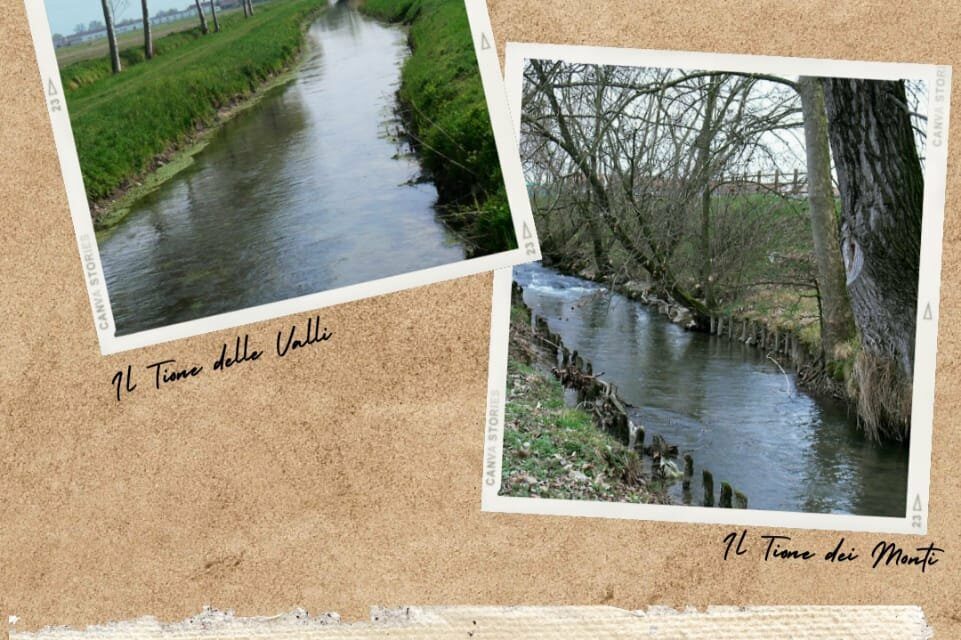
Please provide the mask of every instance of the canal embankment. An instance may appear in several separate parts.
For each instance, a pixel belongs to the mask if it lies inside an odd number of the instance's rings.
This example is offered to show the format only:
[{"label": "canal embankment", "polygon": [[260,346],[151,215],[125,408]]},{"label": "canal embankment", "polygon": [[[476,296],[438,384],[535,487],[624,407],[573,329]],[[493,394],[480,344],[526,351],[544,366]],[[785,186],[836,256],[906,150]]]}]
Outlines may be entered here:
[{"label": "canal embankment", "polygon": [[653,504],[671,504],[663,479],[655,477],[646,467],[641,453],[613,431],[614,422],[628,429],[626,415],[616,416],[610,413],[612,396],[590,402],[578,402],[572,406],[567,397],[569,390],[562,381],[556,356],[564,347],[542,322],[532,322],[531,314],[518,294],[512,304],[506,405],[501,494],[517,497],[596,500]]},{"label": "canal embankment", "polygon": [[482,255],[516,245],[511,218],[465,7],[462,0],[365,0],[359,4],[363,12],[386,21],[407,25],[411,54],[404,64],[398,96],[401,114],[427,173],[437,188],[445,222],[471,246],[472,253]]},{"label": "canal embankment", "polygon": [[321,0],[293,0],[289,2],[263,4],[251,19],[238,14],[223,17],[220,31],[200,35],[199,28],[157,39],[154,59],[147,61],[133,48],[122,55],[129,65],[119,74],[104,73],[110,62],[102,60],[78,62],[61,70],[71,117],[71,122],[91,212],[98,227],[114,225],[125,215],[128,205],[190,164],[192,157],[200,150],[210,133],[281,81],[297,60],[304,42],[304,34],[313,17],[329,5]]},{"label": "canal embankment", "polygon": [[[516,493],[520,484],[520,495],[546,493],[545,497],[568,497],[662,504],[671,504],[676,497],[682,504],[728,508],[748,508],[747,496],[722,479],[715,490],[714,473],[696,464],[693,455],[668,442],[659,432],[648,433],[643,424],[632,419],[638,415],[637,409],[620,396],[617,385],[595,372],[591,362],[566,346],[562,336],[552,331],[545,317],[534,316],[524,302],[522,288],[515,283],[512,296],[512,321],[508,381],[508,431],[505,437],[505,462],[504,482]],[[592,450],[602,454],[603,463],[600,479],[575,468],[577,463],[593,472],[598,462],[575,456],[569,460],[555,450],[579,451]],[[522,441],[527,434],[541,440],[541,456],[534,456],[531,441]],[[695,472],[699,475],[698,495],[693,492]],[[552,453],[552,459],[542,461],[544,450]],[[562,446],[550,446],[559,439]]]}]

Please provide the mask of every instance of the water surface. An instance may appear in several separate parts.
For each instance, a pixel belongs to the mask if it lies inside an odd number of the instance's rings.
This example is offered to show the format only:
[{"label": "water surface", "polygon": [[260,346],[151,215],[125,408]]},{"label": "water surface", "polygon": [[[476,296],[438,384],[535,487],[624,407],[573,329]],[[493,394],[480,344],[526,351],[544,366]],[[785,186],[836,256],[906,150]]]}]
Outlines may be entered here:
[{"label": "water surface", "polygon": [[[655,432],[685,453],[692,453],[695,462],[694,503],[701,504],[701,469],[708,468],[715,477],[715,496],[722,480],[748,495],[749,508],[775,510],[905,517],[908,461],[907,447],[868,442],[858,430],[855,417],[843,404],[828,398],[815,398],[800,389],[789,367],[786,375],[761,351],[735,341],[683,330],[647,307],[620,295],[610,295],[599,285],[533,264],[514,268],[515,278],[524,289],[524,299],[535,315],[545,318],[552,330],[560,335],[568,348],[579,351],[605,379],[615,383],[625,400],[635,406],[633,420],[646,426],[648,443]],[[678,503],[684,499],[678,482],[672,490]]]}]

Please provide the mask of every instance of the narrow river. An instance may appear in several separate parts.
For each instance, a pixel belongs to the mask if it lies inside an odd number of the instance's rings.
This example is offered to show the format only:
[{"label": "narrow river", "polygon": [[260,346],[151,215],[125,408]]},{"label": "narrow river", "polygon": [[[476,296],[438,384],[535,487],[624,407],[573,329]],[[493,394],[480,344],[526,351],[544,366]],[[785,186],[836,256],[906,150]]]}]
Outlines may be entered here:
[{"label": "narrow river", "polygon": [[401,66],[408,53],[405,30],[375,21],[344,5],[330,7],[308,30],[305,58],[294,80],[268,94],[261,102],[224,125],[191,166],[141,200],[119,226],[97,236],[117,330],[121,335],[458,261],[465,257],[464,249],[439,220],[434,206],[438,195],[432,184],[411,184],[421,173],[416,159],[395,136],[399,126],[394,110]]},{"label": "narrow river", "polygon": [[[757,509],[904,517],[906,506],[908,457],[906,447],[874,444],[865,440],[857,429],[855,419],[840,402],[810,396],[798,388],[793,374],[784,374],[760,351],[737,342],[683,330],[649,308],[620,295],[608,295],[600,285],[534,264],[515,268],[513,277],[524,289],[524,300],[536,316],[543,317],[569,348],[578,350],[605,379],[615,383],[624,399],[635,406],[633,419],[646,427],[648,441],[656,432],[694,458],[696,470],[692,494],[697,505],[703,493],[700,474],[705,467],[713,473],[716,487],[724,480],[748,496],[750,508]],[[676,501],[683,501],[679,482],[672,488]]]}]

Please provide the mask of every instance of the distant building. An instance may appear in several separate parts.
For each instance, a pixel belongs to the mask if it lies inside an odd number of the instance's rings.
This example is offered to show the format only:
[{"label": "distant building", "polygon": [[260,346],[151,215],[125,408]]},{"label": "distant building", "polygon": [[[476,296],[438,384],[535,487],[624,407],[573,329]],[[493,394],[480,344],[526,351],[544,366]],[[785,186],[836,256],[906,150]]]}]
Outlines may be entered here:
[{"label": "distant building", "polygon": [[190,7],[178,12],[170,12],[154,16],[150,18],[151,25],[158,25],[183,20],[191,17],[196,16],[196,9],[192,7]]},{"label": "distant building", "polygon": [[[66,47],[98,40],[106,38],[106,29],[104,27],[96,30],[80,32],[54,39],[55,48]],[[180,11],[172,10],[159,13],[150,18],[151,25],[161,25],[196,17],[196,7],[190,6]],[[134,31],[142,30],[142,18],[132,18],[116,24],[115,28],[118,35]],[[242,7],[242,0],[220,0],[216,3],[220,9],[230,9]],[[259,4],[267,0],[254,0],[255,3]],[[208,7],[205,1],[203,7],[206,13]]]},{"label": "distant building", "polygon": [[[107,38],[106,27],[91,31],[85,31],[68,35],[55,40],[54,44],[57,49]],[[182,20],[196,16],[196,8],[190,7],[183,10],[164,13],[150,17],[151,25],[160,25]],[[142,30],[142,18],[132,18],[116,24],[115,29],[118,35],[125,33]]]}]

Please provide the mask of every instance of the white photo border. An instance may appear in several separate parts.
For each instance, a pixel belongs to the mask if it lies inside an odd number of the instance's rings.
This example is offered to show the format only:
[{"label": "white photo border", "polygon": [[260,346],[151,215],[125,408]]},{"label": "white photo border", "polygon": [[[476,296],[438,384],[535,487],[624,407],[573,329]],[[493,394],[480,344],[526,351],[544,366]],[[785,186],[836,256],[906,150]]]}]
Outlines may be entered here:
[{"label": "white photo border", "polygon": [[517,244],[516,249],[342,287],[121,336],[115,336],[116,329],[75,143],[46,11],[43,0],[24,0],[45,99],[50,118],[92,313],[102,355],[107,355],[353,301],[538,260],[541,254],[515,139],[486,3],[478,0],[464,0],[493,133],[502,171]]},{"label": "white photo border", "polygon": [[496,271],[493,286],[488,400],[482,490],[482,511],[492,512],[630,519],[694,523],[926,535],[927,531],[941,271],[951,73],[951,67],[935,65],[847,61],[748,55],[666,51],[508,42],[506,46],[505,78],[510,107],[514,116],[514,134],[519,140],[523,69],[527,59],[563,60],[577,63],[783,74],[786,68],[796,75],[882,79],[914,78],[927,81],[929,101],[918,300],[914,379],[907,493],[904,518],[671,505],[637,504],[597,501],[530,498],[499,495],[503,458],[503,438],[510,318],[512,268]]}]

